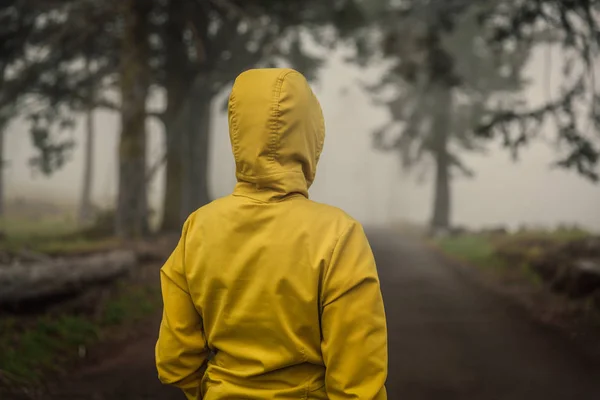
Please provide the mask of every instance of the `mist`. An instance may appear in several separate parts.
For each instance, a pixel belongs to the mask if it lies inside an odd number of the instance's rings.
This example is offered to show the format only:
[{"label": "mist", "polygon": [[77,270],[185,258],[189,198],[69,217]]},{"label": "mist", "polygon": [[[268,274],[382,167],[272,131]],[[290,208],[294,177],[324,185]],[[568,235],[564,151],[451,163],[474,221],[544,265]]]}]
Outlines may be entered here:
[{"label": "mist", "polygon": [[[339,51],[331,57],[313,87],[323,107],[326,124],[326,141],[316,180],[311,189],[311,196],[314,200],[339,207],[366,225],[387,225],[395,221],[427,223],[432,203],[432,168],[420,174],[403,171],[397,155],[372,149],[372,131],[388,117],[383,109],[377,107],[362,89],[362,83],[378,79],[377,67],[365,70],[343,63],[343,52]],[[453,219],[455,224],[476,228],[501,225],[513,228],[523,225],[552,227],[558,224],[576,224],[595,231],[600,231],[600,187],[573,172],[553,167],[557,149],[551,142],[539,140],[520,151],[518,161],[498,141],[489,143],[487,154],[465,154],[466,163],[477,173],[473,178],[457,178],[453,184]],[[83,147],[82,122],[80,118],[72,134],[77,144],[71,160],[64,167],[47,178],[33,171],[26,161],[34,154],[27,126],[22,120],[16,120],[8,127],[6,137],[6,153],[9,164],[5,171],[8,198],[39,198],[75,207],[82,183]],[[99,207],[110,207],[116,196],[117,170],[117,142],[120,128],[118,114],[99,110],[95,114],[95,125],[98,133],[95,157],[94,200]],[[235,182],[235,168],[229,142],[227,118],[222,106],[228,95],[227,90],[213,105],[213,121],[210,140],[210,189],[213,199],[231,194]],[[560,80],[560,49],[540,47],[532,56],[525,73],[532,81],[526,92],[530,104],[539,104],[549,97]],[[148,124],[148,165],[159,163],[164,150],[164,139],[161,125],[151,120]],[[164,185],[164,167],[149,186],[149,201],[154,211],[160,211]],[[160,94],[149,100],[153,108],[160,109],[163,103]],[[556,128],[547,126],[549,134]],[[557,61],[549,66],[548,59]]]}]

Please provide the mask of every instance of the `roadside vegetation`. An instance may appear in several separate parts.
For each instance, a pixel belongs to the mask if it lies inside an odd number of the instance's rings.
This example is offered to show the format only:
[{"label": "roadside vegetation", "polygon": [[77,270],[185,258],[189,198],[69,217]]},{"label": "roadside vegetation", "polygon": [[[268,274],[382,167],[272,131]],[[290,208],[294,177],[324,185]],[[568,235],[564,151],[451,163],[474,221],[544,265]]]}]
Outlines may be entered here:
[{"label": "roadside vegetation", "polygon": [[[9,393],[20,392],[46,384],[49,377],[66,372],[80,359],[86,358],[97,347],[126,335],[142,322],[149,319],[160,310],[161,302],[157,276],[160,263],[156,260],[145,260],[128,273],[113,280],[87,286],[76,292],[10,304],[0,304],[0,399],[5,391]],[[100,215],[96,221],[82,228],[78,226],[68,213],[36,214],[25,214],[11,213],[11,217],[0,221],[0,268],[28,268],[28,265],[47,263],[106,253],[124,247],[124,242],[106,234],[105,223],[110,216]],[[0,288],[10,281],[2,281],[3,274],[0,278]],[[127,242],[128,247],[140,247],[139,243],[135,246]]]},{"label": "roadside vegetation", "polygon": [[0,382],[10,385],[20,385],[43,384],[45,375],[63,372],[65,367],[78,358],[84,358],[90,346],[106,340],[110,340],[116,329],[125,329],[133,326],[156,312],[160,307],[160,296],[158,288],[139,286],[132,288],[123,281],[105,303],[90,312],[65,312],[59,308],[52,311],[33,316],[3,315],[0,320]]},{"label": "roadside vegetation", "polygon": [[579,227],[563,227],[552,230],[538,229],[524,229],[511,233],[501,229],[476,232],[466,231],[433,239],[433,245],[444,254],[467,266],[480,271],[504,289],[513,288],[512,294],[521,297],[527,297],[527,301],[543,313],[556,318],[558,314],[567,314],[571,317],[585,318],[597,325],[600,315],[600,237]]},{"label": "roadside vegetation", "polygon": [[529,274],[533,264],[537,262],[546,256],[569,243],[586,239],[592,236],[588,231],[578,228],[559,228],[554,230],[534,229],[525,229],[512,233],[507,233],[502,230],[474,232],[467,232],[456,235],[450,235],[439,238],[434,241],[444,253],[482,268],[494,270],[500,273],[512,272],[516,269],[528,271],[526,275],[530,277],[535,276]]}]

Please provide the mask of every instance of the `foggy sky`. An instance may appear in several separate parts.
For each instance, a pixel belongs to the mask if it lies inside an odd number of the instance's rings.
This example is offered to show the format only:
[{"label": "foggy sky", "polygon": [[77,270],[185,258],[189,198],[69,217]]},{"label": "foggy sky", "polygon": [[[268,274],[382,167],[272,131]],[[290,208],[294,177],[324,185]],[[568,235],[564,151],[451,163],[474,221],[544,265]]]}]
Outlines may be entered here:
[{"label": "foggy sky", "polygon": [[[334,58],[322,72],[319,82],[313,85],[324,111],[327,131],[324,153],[320,162],[316,181],[311,189],[311,197],[315,200],[340,207],[365,224],[383,224],[395,220],[427,221],[432,205],[432,173],[428,174],[425,182],[418,184],[416,176],[402,173],[396,154],[371,150],[371,132],[388,118],[385,110],[372,105],[368,96],[362,92],[358,80],[365,77],[365,72],[349,66]],[[488,155],[465,155],[466,164],[476,171],[475,178],[455,180],[453,186],[453,219],[455,223],[475,227],[486,225],[507,224],[514,227],[522,224],[554,225],[560,223],[576,223],[600,232],[600,186],[591,184],[573,172],[548,168],[557,155],[552,147],[544,142],[537,142],[522,153],[521,161],[514,164],[508,152],[495,143],[490,143]],[[33,153],[26,124],[18,121],[8,127],[5,159],[11,163],[5,171],[7,197],[41,198],[62,203],[77,204],[82,181],[82,122],[73,133],[78,142],[72,161],[49,179],[33,175],[26,161]],[[95,202],[109,207],[114,202],[117,179],[117,141],[119,130],[118,114],[98,111],[96,117],[97,142],[93,194]],[[220,112],[222,101],[215,103],[211,136],[210,185],[212,196],[219,197],[229,194],[235,184],[234,167],[229,141],[226,115]],[[528,68],[528,75],[534,78],[534,84],[527,93],[531,101],[538,103],[552,94],[545,83],[560,80],[560,69],[555,61],[550,68],[545,66],[549,59],[559,59],[560,52],[536,51]],[[164,140],[160,126],[155,122],[149,122],[149,165],[162,156]],[[151,207],[159,208],[164,182],[162,172],[149,187]],[[160,106],[160,98],[152,100]],[[368,78],[376,78],[373,71]]]}]

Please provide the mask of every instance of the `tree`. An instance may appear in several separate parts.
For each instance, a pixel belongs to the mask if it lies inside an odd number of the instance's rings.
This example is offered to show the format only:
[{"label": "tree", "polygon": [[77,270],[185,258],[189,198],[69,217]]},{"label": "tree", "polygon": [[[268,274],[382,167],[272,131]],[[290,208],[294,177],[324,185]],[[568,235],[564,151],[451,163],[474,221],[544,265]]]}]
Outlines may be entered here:
[{"label": "tree", "polygon": [[[72,112],[88,113],[88,139],[93,136],[91,115],[96,107],[108,107],[121,113],[122,128],[119,147],[119,186],[116,207],[115,231],[118,236],[125,237],[139,236],[147,232],[146,169],[146,138],[145,123],[147,116],[146,101],[151,81],[150,69],[149,22],[153,2],[130,0],[116,4],[92,0],[84,1],[64,0],[51,3],[40,15],[26,45],[40,55],[24,57],[24,65],[16,74],[24,85],[18,89],[22,93],[27,93],[36,100],[37,106],[27,111],[33,124],[32,133],[35,145],[40,151],[32,164],[48,175],[61,166],[66,159],[65,152],[73,147],[73,140],[61,141],[57,139],[58,132],[52,129],[54,125],[65,126],[65,121],[72,123]],[[91,152],[92,140],[88,140],[81,215],[85,214],[90,205],[91,175]],[[106,93],[111,90],[117,90],[120,95],[119,101],[109,101]]]},{"label": "tree", "polygon": [[600,86],[597,82],[594,70],[599,63],[600,45],[600,3],[589,0],[551,0],[521,1],[503,0],[489,3],[493,6],[480,14],[480,25],[489,33],[486,37],[488,43],[498,49],[512,47],[518,44],[559,45],[563,53],[563,76],[558,96],[549,99],[542,105],[527,109],[521,104],[517,107],[510,103],[489,112],[481,121],[477,133],[484,138],[502,137],[504,145],[515,153],[534,139],[542,135],[547,124],[555,124],[560,157],[556,163],[559,167],[573,169],[583,176],[593,181],[599,181],[598,164],[600,160],[600,143],[594,132],[600,130]]},{"label": "tree", "polygon": [[[154,174],[155,168],[142,175],[142,150],[145,146],[141,116],[158,116],[165,124],[167,150],[167,193],[165,208],[165,226],[177,230],[186,213],[208,201],[207,177],[209,109],[214,97],[242,70],[261,63],[278,62],[293,54],[297,60],[300,46],[288,46],[295,41],[287,34],[302,25],[314,31],[333,24],[341,30],[356,16],[353,0],[345,0],[332,4],[294,0],[284,4],[270,0],[241,1],[221,0],[180,2],[173,0],[146,0],[145,18],[132,18],[128,6],[111,2],[63,0],[40,3],[30,0],[32,6],[41,7],[35,28],[27,40],[27,49],[36,50],[21,58],[22,64],[16,71],[15,92],[30,94],[36,98],[38,106],[30,111],[35,144],[40,148],[40,154],[33,164],[49,173],[65,160],[64,152],[72,147],[72,143],[59,141],[52,127],[60,123],[71,112],[84,112],[92,108],[105,107],[122,112],[123,130],[120,148],[119,199],[117,203],[117,231],[125,236],[124,226],[136,226],[135,231],[145,230],[136,222],[126,221],[144,213],[145,181]],[[140,99],[153,90],[163,88],[167,94],[167,107],[164,113],[145,110]],[[115,89],[121,93],[120,103],[105,95]],[[94,88],[93,105],[89,102],[90,81]],[[143,29],[131,28],[139,20],[145,21]],[[87,73],[81,64],[87,59],[91,68]],[[139,76],[130,75],[131,69],[140,72]],[[136,56],[124,57],[129,50]],[[133,41],[127,35],[137,37]]]},{"label": "tree", "polygon": [[22,97],[18,91],[13,90],[16,80],[10,76],[9,72],[22,57],[25,49],[24,44],[34,27],[34,22],[38,12],[35,8],[16,0],[5,1],[0,11],[0,217],[4,216],[4,202],[5,198],[4,187],[4,171],[7,164],[4,153],[5,130],[10,121],[17,113],[17,109]]},{"label": "tree", "polygon": [[[19,0],[4,4],[0,11],[2,16],[2,54],[5,58],[3,65],[10,70],[9,79],[4,79],[0,92],[0,107],[8,107],[12,109],[10,116],[23,115],[31,122],[31,138],[38,152],[29,162],[32,167],[46,175],[65,164],[74,145],[73,139],[64,136],[64,130],[73,126],[71,112],[84,112],[89,115],[98,104],[92,101],[93,87],[104,79],[114,62],[105,51],[111,36],[98,34],[106,29],[102,22],[111,10],[93,1],[74,2],[67,1],[42,2],[34,0]],[[86,169],[84,173],[84,186],[80,215],[85,218],[89,217],[92,160],[86,157]],[[90,59],[94,51],[102,56]],[[77,67],[85,59],[86,68]],[[90,139],[88,147],[93,143]],[[105,100],[99,97],[100,102]]]},{"label": "tree", "polygon": [[[88,96],[88,106],[85,112],[85,131],[86,137],[85,141],[84,162],[83,182],[80,202],[78,219],[80,224],[88,223],[92,217],[93,212],[92,197],[92,191],[94,172],[93,174],[95,133],[94,124],[94,87],[90,84]],[[86,60],[86,71],[91,74],[89,60]]]},{"label": "tree", "polygon": [[399,152],[403,167],[410,169],[425,162],[433,162],[435,171],[433,213],[430,222],[432,229],[448,229],[451,224],[451,188],[452,174],[454,170],[471,177],[473,173],[460,159],[463,151],[483,151],[481,140],[477,140],[473,132],[494,94],[519,90],[522,84],[520,72],[529,52],[519,46],[510,51],[494,54],[489,47],[484,46],[477,18],[480,12],[477,6],[459,6],[452,2],[427,3],[415,2],[411,7],[387,10],[388,22],[380,36],[382,55],[389,63],[382,82],[369,88],[389,110],[392,121],[375,132],[374,143],[377,149]]},{"label": "tree", "polygon": [[[88,137],[80,215],[85,219],[89,217],[93,151],[92,113],[95,108],[104,107],[121,111],[123,127],[119,152],[119,193],[117,201],[115,228],[119,236],[127,237],[143,234],[147,229],[147,218],[145,186],[145,120],[147,116],[145,105],[151,75],[147,72],[149,59],[147,22],[152,4],[148,2],[126,2],[119,5],[92,0],[84,1],[64,0],[42,4],[32,1],[26,3],[40,9],[32,29],[22,46],[25,50],[18,65],[14,70],[12,92],[31,98],[33,102],[24,110],[32,124],[32,139],[40,154],[30,161],[32,165],[48,175],[62,166],[74,144],[72,140],[60,140],[60,132],[52,127],[64,128],[72,124],[72,112],[83,112],[87,114]],[[116,89],[121,93],[121,102],[109,101],[105,94]]]},{"label": "tree", "polygon": [[186,25],[186,17],[185,8],[182,2],[169,1],[166,10],[167,20],[162,31],[165,58],[163,64],[164,77],[163,77],[166,94],[166,107],[162,120],[164,122],[166,151],[165,161],[166,169],[166,179],[165,194],[163,203],[162,230],[175,230],[180,228],[179,223],[183,217],[181,205],[183,200],[183,173],[184,163],[182,157],[184,134],[182,124],[177,125],[180,118],[181,108],[187,94],[187,87],[192,78],[192,74],[189,68],[188,47],[181,27]]},{"label": "tree", "polygon": [[121,137],[119,145],[119,183],[116,218],[116,232],[118,236],[125,238],[144,235],[148,230],[148,218],[146,183],[146,104],[150,82],[148,31],[148,19],[150,11],[150,6],[146,0],[127,0],[122,3],[123,29],[121,40],[120,84],[121,100]]},{"label": "tree", "polygon": [[[292,1],[282,4],[270,1],[190,3],[186,5],[171,0],[167,6],[169,18],[164,30],[164,54],[168,54],[164,66],[164,76],[168,102],[164,120],[167,146],[166,166],[167,174],[162,225],[163,230],[179,230],[184,218],[195,209],[207,203],[210,198],[208,191],[208,140],[212,101],[242,70],[261,65],[274,65],[286,63],[301,67],[302,72],[310,78],[323,62],[307,53],[302,45],[300,32],[304,31],[312,35],[327,36],[326,27],[335,26],[339,36],[348,35],[348,26],[356,26],[361,22],[360,11],[354,1],[343,1],[335,5],[313,2]],[[181,76],[185,76],[186,82],[192,82],[187,88],[180,86]],[[186,44],[185,37],[192,38]]]},{"label": "tree", "polygon": [[4,180],[4,172],[6,164],[6,160],[4,158],[4,145],[5,139],[4,139],[6,124],[6,122],[3,118],[0,122],[0,217],[4,216],[5,207]]}]

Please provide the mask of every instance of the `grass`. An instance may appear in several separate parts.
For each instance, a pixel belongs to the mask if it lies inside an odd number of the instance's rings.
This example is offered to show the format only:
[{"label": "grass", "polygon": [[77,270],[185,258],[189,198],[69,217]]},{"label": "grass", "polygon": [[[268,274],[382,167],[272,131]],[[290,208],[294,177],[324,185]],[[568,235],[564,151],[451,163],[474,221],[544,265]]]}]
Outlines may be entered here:
[{"label": "grass", "polygon": [[0,229],[10,239],[16,241],[21,241],[36,240],[40,238],[63,236],[76,232],[78,228],[74,219],[70,216],[66,214],[58,214],[60,215],[28,216],[13,215],[5,217],[0,220]]},{"label": "grass", "polygon": [[76,355],[79,347],[87,345],[98,338],[98,331],[95,325],[84,317],[64,315],[54,319],[49,316],[45,316],[34,321],[27,327],[19,327],[15,320],[10,318],[3,319],[0,325],[0,371],[11,380],[16,383],[39,382],[44,372],[51,371],[56,371],[61,360],[67,357]]},{"label": "grass", "polygon": [[98,317],[83,315],[44,315],[25,323],[13,317],[1,317],[0,322],[0,378],[7,379],[14,384],[40,384],[47,373],[58,372],[69,361],[78,357],[80,349],[102,340],[110,329],[119,326],[126,326],[136,323],[157,311],[161,305],[159,288],[143,287],[128,287],[122,282],[114,297],[107,301]]},{"label": "grass", "polygon": [[161,299],[159,289],[150,287],[139,287],[129,290],[123,287],[122,289],[129,293],[125,296],[120,296],[107,303],[103,310],[100,323],[103,326],[113,326],[122,324],[128,322],[136,322],[149,316],[161,307]]},{"label": "grass", "polygon": [[471,234],[438,239],[434,244],[446,254],[460,260],[479,267],[495,270],[496,272],[517,274],[532,285],[538,287],[542,285],[542,280],[531,266],[531,262],[540,259],[549,250],[570,242],[588,237],[590,233],[577,228],[561,228],[554,230],[528,230],[506,235],[483,235]]},{"label": "grass", "polygon": [[571,241],[583,239],[590,236],[590,232],[587,231],[580,228],[575,227],[573,228],[558,228],[554,230],[544,230],[542,229],[526,230],[518,232],[507,236],[510,240],[545,240],[553,242],[557,244],[566,243]]},{"label": "grass", "polygon": [[113,248],[119,244],[115,238],[92,239],[84,237],[79,231],[80,227],[76,223],[73,218],[68,215],[63,214],[56,216],[45,216],[38,218],[11,217],[0,220],[0,231],[4,234],[4,238],[0,241],[0,251],[16,253],[26,250],[49,255],[59,255],[79,254],[105,250],[109,248]]},{"label": "grass", "polygon": [[466,236],[446,237],[438,240],[436,244],[443,252],[453,257],[477,266],[487,268],[503,268],[504,264],[500,258],[496,256],[494,247],[491,241],[487,237],[476,235],[464,235]]}]

